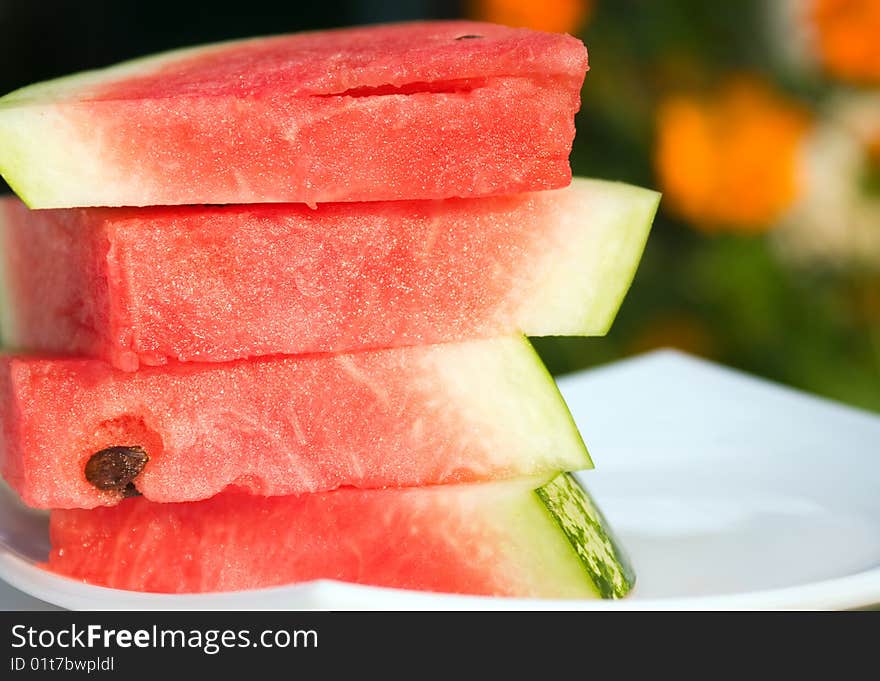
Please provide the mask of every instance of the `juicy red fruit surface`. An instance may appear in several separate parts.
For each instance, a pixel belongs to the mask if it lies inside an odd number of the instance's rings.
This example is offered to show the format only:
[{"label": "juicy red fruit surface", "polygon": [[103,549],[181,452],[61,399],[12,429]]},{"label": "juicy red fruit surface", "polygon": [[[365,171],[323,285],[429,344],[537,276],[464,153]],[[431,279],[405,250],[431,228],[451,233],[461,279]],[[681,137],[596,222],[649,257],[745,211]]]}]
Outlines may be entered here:
[{"label": "juicy red fruit surface", "polygon": [[[141,447],[148,460],[132,483],[147,499],[164,502],[206,499],[230,485],[245,487],[254,494],[279,495],[331,490],[341,486],[372,488],[507,478],[585,465],[588,460],[549,377],[529,375],[532,389],[524,393],[516,382],[522,371],[534,372],[534,356],[523,342],[512,339],[476,344],[478,355],[461,355],[474,344],[426,346],[345,355],[289,357],[212,364],[175,364],[126,373],[95,360],[7,357],[0,359],[0,472],[27,504],[41,508],[84,508],[119,503],[124,489],[100,490],[88,480],[84,471],[95,453],[113,447]],[[504,363],[486,368],[495,352],[502,353]],[[548,419],[556,419],[553,429],[541,431]],[[535,432],[540,444],[525,440]],[[467,376],[459,367],[467,361]]]},{"label": "juicy red fruit surface", "polygon": [[123,185],[121,197],[145,195],[142,199],[121,198],[111,205],[296,202],[315,203],[479,196],[563,187],[572,180],[568,158],[574,134],[573,116],[579,107],[579,87],[560,85],[556,78],[495,77],[473,90],[363,96],[303,97],[284,92],[272,96],[196,95],[72,102],[60,105],[72,128],[111,142],[96,150],[99,163],[127,174],[107,181]]},{"label": "juicy red fruit surface", "polygon": [[155,504],[141,498],[127,499],[116,507],[90,510],[52,511],[50,531],[53,549],[47,565],[51,570],[92,584],[139,591],[176,593],[243,590],[325,578],[375,585],[455,593],[514,595],[523,588],[505,567],[501,553],[491,550],[499,541],[481,521],[432,493],[419,495],[420,490],[340,491],[294,497],[259,498],[232,490],[205,501],[185,504]]},{"label": "juicy red fruit surface", "polygon": [[[425,22],[296,34],[215,45],[144,60],[117,70],[68,82],[12,104],[34,108],[31,120],[52,121],[43,133],[58,137],[43,147],[28,140],[29,120],[20,111],[0,120],[19,147],[0,166],[10,165],[10,181],[34,207],[47,207],[289,202],[316,203],[481,196],[564,187],[572,180],[568,159],[574,132],[573,116],[580,106],[580,88],[588,65],[583,43],[570,36],[470,22]],[[74,163],[83,175],[50,190],[40,165],[55,166]],[[27,168],[16,167],[16,158],[27,158]],[[480,35],[477,39],[458,40],[461,35]]]},{"label": "juicy red fruit surface", "polygon": [[[588,64],[582,42],[570,36],[468,21],[404,23],[309,32],[210,46],[202,52],[179,56],[144,73],[88,88],[79,98],[90,100],[110,100],[214,96],[259,97],[278,96],[343,95],[356,88],[400,87],[420,83],[432,84],[471,78],[530,76],[559,78],[578,85]],[[461,40],[466,34],[480,37]]]},{"label": "juicy red fruit surface", "polygon": [[5,331],[6,340],[21,348],[101,357],[126,371],[173,360],[219,362],[254,356],[344,351],[495,336],[519,332],[518,306],[534,294],[536,271],[548,256],[567,247],[556,231],[574,209],[570,190],[465,200],[325,204],[316,210],[293,204],[254,206],[29,211],[13,198],[0,203],[0,227],[11,328]]}]

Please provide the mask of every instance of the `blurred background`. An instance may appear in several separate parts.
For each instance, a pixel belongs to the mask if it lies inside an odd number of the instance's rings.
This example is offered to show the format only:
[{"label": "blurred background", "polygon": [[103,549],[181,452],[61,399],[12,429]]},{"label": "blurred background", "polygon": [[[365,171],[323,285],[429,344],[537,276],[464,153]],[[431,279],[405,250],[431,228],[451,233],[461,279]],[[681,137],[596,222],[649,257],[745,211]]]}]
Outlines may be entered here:
[{"label": "blurred background", "polygon": [[743,0],[713,3],[696,0],[465,0],[456,3],[421,0],[354,0],[322,3],[215,0],[211,2],[84,0],[0,0],[0,88],[5,92],[28,83],[172,47],[245,36],[395,20],[467,17],[578,35],[589,47],[591,70],[586,79],[571,163],[576,174],[623,180],[660,189],[665,196],[638,275],[610,335],[600,339],[541,339],[536,344],[553,372],[562,373],[661,347],[673,347],[864,408],[880,411],[880,0]]}]

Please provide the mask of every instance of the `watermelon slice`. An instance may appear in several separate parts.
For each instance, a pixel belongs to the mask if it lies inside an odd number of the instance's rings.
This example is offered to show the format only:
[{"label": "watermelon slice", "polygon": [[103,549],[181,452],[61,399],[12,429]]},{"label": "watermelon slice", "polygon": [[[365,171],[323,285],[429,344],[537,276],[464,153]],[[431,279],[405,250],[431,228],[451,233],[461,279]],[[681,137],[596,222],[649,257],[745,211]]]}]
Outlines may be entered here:
[{"label": "watermelon slice", "polygon": [[266,496],[330,490],[344,485],[365,488],[485,480],[591,467],[588,453],[553,381],[526,339],[519,337],[338,355],[288,357],[217,364],[172,364],[131,373],[116,371],[99,360],[7,357],[0,361],[0,472],[28,505],[46,508],[90,507],[114,504],[137,490],[155,502],[203,500],[234,484]]},{"label": "watermelon slice", "polygon": [[329,204],[313,210],[294,204],[256,206],[30,210],[13,198],[0,202],[0,260],[3,264],[2,333],[4,345],[24,349],[102,357],[125,371],[169,361],[225,361],[252,356],[344,351],[495,336],[521,332],[531,335],[596,335],[606,333],[631,281],[647,237],[658,200],[656,192],[617,183],[577,178],[569,188],[511,196],[430,201]]},{"label": "watermelon slice", "polygon": [[340,490],[318,494],[268,498],[254,497],[232,490],[200,503],[158,504],[131,498],[112,508],[52,511],[50,525],[52,549],[47,566],[53,571],[94,584],[130,590],[175,593],[243,590],[326,578],[374,585],[455,593],[554,598],[622,598],[633,586],[635,576],[599,510],[573,477],[563,474],[550,478],[386,490]]},{"label": "watermelon slice", "polygon": [[282,202],[325,202],[431,198],[511,193],[566,186],[571,177],[568,159],[588,56],[582,43],[573,37],[481,23],[456,21],[373,26],[236,41],[175,51],[25,87],[0,99],[0,172],[31,207],[50,207]]}]

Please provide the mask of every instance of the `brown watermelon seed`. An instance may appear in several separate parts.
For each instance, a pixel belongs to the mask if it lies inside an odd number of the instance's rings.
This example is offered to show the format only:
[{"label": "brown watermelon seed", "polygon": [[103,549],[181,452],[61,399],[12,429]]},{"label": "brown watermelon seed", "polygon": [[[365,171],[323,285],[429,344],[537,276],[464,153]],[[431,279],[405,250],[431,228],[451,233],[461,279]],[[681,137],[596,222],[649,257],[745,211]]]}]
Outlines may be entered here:
[{"label": "brown watermelon seed", "polygon": [[121,492],[126,496],[133,496],[137,491],[132,481],[144,468],[149,459],[144,447],[134,445],[132,446],[113,446],[100,450],[91,456],[85,467],[85,477],[92,485],[101,490],[113,490]]},{"label": "brown watermelon seed", "polygon": [[463,35],[455,38],[455,40],[475,39],[479,39],[483,38],[483,36],[474,34],[469,34],[467,35]]}]

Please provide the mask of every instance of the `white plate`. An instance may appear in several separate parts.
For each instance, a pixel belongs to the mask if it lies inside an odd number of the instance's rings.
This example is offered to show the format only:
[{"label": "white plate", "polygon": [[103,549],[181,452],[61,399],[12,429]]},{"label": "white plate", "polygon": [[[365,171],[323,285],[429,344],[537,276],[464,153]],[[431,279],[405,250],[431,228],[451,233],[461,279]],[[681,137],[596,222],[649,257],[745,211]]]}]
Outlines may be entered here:
[{"label": "white plate", "polygon": [[662,351],[563,378],[559,384],[590,448],[597,468],[582,475],[631,555],[639,579],[635,593],[625,601],[531,601],[437,595],[324,582],[242,593],[183,596],[140,594],[93,587],[49,574],[7,548],[27,536],[37,552],[46,548],[45,521],[40,515],[23,514],[7,494],[0,501],[0,577],[41,602],[8,589],[0,590],[0,609],[52,605],[81,609],[315,609],[499,609],[851,608],[880,604],[880,417],[819,399],[671,351]]}]

